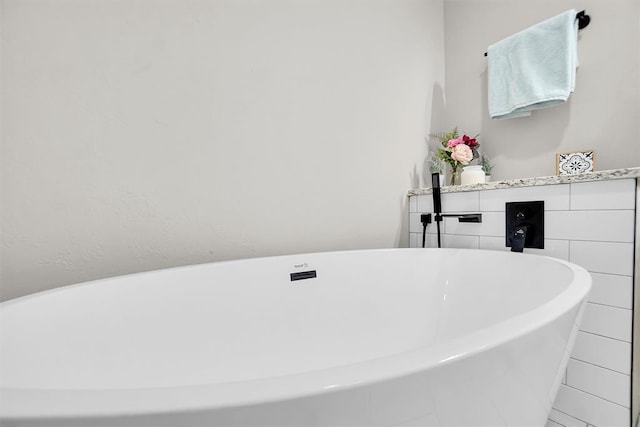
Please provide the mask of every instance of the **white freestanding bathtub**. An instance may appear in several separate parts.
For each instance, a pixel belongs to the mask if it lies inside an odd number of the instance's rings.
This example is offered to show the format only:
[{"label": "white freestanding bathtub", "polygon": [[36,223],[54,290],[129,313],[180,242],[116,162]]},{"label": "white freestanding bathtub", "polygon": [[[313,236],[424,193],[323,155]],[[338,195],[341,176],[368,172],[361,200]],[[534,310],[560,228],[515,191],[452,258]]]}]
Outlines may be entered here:
[{"label": "white freestanding bathtub", "polygon": [[590,275],[581,267],[552,258],[503,252],[449,249],[393,249],[310,254],[223,262],[156,271],[73,285],[0,303],[0,425],[5,426],[463,426],[544,426],[564,370],[591,283]]}]

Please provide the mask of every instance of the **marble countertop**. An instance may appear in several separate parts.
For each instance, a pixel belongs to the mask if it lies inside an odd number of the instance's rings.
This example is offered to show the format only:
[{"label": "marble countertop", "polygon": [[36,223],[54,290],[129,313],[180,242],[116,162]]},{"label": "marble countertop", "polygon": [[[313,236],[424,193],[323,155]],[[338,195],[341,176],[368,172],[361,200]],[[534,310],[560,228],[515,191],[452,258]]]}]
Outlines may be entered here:
[{"label": "marble countertop", "polygon": [[[532,178],[525,178],[469,185],[465,185],[445,186],[440,189],[442,193],[464,192],[473,191],[538,186],[582,182],[612,180],[619,179],[636,178],[640,178],[640,167],[600,171],[566,176],[552,176]],[[408,196],[414,196],[433,193],[431,188],[420,188],[408,190]]]}]

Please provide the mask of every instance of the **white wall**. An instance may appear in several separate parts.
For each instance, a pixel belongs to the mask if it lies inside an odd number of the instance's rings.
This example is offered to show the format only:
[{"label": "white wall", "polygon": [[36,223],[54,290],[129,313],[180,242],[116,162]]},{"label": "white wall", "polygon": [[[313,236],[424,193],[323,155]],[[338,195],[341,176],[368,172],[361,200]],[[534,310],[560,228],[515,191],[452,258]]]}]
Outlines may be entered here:
[{"label": "white wall", "polygon": [[432,110],[432,94],[444,85],[443,0],[213,0],[209,1],[53,0],[1,0],[1,109],[2,300],[84,280],[178,265],[257,256],[341,249],[407,246],[406,190],[420,185],[426,148],[424,138],[441,112]]},{"label": "white wall", "polygon": [[[639,63],[640,59],[640,1],[631,0],[445,0],[446,106],[446,130],[456,125],[469,134],[480,133],[481,148],[495,159],[494,180],[555,175],[555,154],[559,152],[596,149],[596,170],[616,169],[640,165],[640,146],[637,142],[640,129]],[[575,91],[567,104],[534,112],[531,117],[508,120],[491,120],[488,115],[487,100],[486,59],[483,55],[489,45],[520,30],[571,8],[587,11],[592,20],[589,26],[581,31],[578,44],[580,65],[578,72]]]}]

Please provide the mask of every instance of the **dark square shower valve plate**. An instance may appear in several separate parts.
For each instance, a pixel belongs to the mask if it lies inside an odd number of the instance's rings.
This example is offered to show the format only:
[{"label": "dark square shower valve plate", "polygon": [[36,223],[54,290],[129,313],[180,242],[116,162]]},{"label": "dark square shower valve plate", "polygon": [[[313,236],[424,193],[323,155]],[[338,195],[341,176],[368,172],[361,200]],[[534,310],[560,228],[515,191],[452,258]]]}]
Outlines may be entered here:
[{"label": "dark square shower valve plate", "polygon": [[525,226],[527,231],[525,241],[524,248],[531,248],[544,249],[544,201],[529,201],[527,202],[508,202],[505,207],[506,221],[506,246],[511,248],[513,237],[517,227]]}]

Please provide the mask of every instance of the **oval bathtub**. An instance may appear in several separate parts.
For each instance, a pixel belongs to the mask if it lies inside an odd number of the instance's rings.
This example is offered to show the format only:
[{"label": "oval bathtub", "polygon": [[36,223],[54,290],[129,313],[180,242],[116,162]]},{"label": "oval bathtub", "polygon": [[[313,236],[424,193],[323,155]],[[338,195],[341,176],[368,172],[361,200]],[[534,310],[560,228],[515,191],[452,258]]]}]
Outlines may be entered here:
[{"label": "oval bathtub", "polygon": [[592,280],[583,268],[557,259],[504,252],[455,249],[390,249],[307,254],[213,263],[130,275],[64,287],[0,303],[0,423],[4,426],[315,426],[478,425],[543,426],[559,386]]}]

